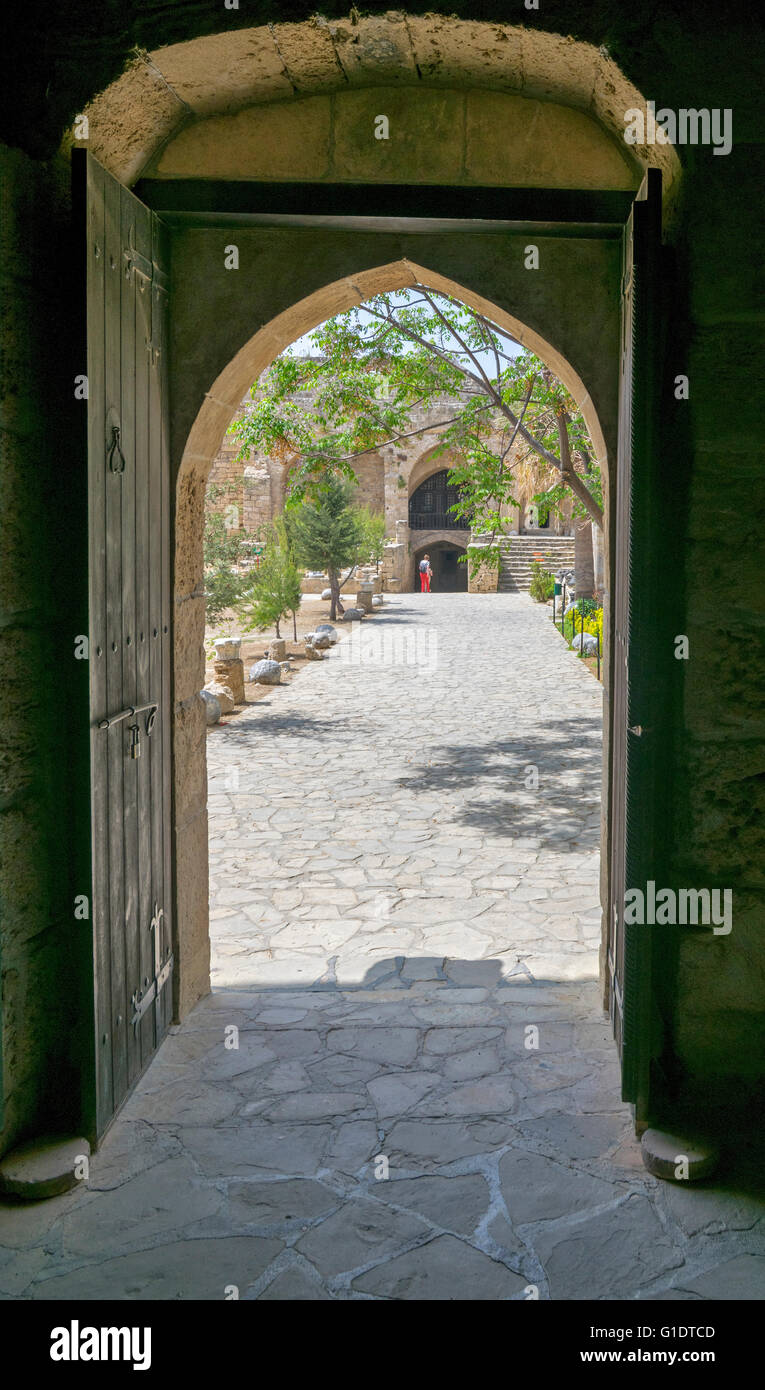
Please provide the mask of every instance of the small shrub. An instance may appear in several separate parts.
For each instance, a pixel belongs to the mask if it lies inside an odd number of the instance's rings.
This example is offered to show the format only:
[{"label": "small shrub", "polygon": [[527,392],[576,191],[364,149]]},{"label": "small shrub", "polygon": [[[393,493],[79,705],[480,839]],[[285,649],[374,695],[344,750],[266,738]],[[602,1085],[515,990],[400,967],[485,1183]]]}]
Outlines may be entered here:
[{"label": "small shrub", "polygon": [[281,636],[280,623],[290,612],[295,615],[301,604],[301,574],[292,557],[286,527],[282,519],[271,525],[265,550],[258,567],[251,579],[246,599],[239,607],[245,631],[262,631],[273,626],[277,639]]},{"label": "small shrub", "polygon": [[553,597],[555,584],[554,575],[543,568],[540,561],[534,560],[531,565],[532,573],[529,592],[531,597],[536,601],[542,603],[546,602]]}]

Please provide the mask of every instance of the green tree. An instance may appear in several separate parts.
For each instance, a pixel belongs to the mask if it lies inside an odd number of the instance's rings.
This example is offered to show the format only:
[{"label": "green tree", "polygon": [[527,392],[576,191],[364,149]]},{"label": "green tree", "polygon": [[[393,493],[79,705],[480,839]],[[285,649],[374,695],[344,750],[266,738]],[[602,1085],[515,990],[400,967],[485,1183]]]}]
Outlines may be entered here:
[{"label": "green tree", "polygon": [[383,513],[375,512],[366,507],[360,507],[355,510],[361,533],[358,555],[358,563],[365,564],[374,564],[379,570],[379,565],[382,558],[385,539],[385,519]]},{"label": "green tree", "polygon": [[293,622],[293,638],[297,643],[297,614],[302,601],[302,574],[296,559],[291,514],[287,513],[282,517],[277,519],[273,524],[273,529],[278,539],[279,544],[285,553],[287,561],[291,569],[291,577],[288,589],[288,597],[290,601],[290,611]]},{"label": "green tree", "polygon": [[346,565],[354,566],[358,561],[363,538],[363,530],[356,513],[351,504],[352,488],[348,482],[329,473],[325,473],[322,480],[313,487],[310,495],[289,518],[289,530],[296,560],[309,568],[319,568],[327,571],[331,593],[330,621],[344,610],[340,598],[340,570]]},{"label": "green tree", "polygon": [[[398,294],[383,294],[323,324],[311,335],[312,357],[298,357],[288,351],[276,360],[252,390],[253,405],[234,427],[244,456],[252,447],[265,452],[289,450],[301,456],[290,483],[293,500],[300,500],[317,481],[338,475],[354,482],[353,462],[367,451],[440,427],[438,454],[449,451],[461,461],[450,469],[452,480],[461,487],[461,500],[452,510],[469,521],[474,532],[488,535],[490,547],[507,525],[506,512],[516,506],[513,469],[529,453],[553,469],[553,483],[536,499],[545,513],[558,508],[564,496],[573,496],[575,516],[588,516],[602,526],[601,480],[586,426],[574,400],[548,367],[504,330],[459,301],[418,285]],[[413,429],[411,415],[418,405],[429,408],[428,425]]]},{"label": "green tree", "polygon": [[281,636],[280,623],[287,614],[292,613],[295,632],[295,615],[301,600],[301,575],[292,555],[284,522],[275,524],[269,529],[263,555],[257,570],[251,580],[247,601],[241,604],[241,612],[246,631],[264,630],[273,626],[277,638]]},{"label": "green tree", "polygon": [[216,625],[227,610],[236,609],[251,582],[251,573],[242,567],[244,562],[251,559],[253,546],[257,539],[255,535],[238,527],[238,512],[235,506],[217,509],[214,504],[238,491],[238,481],[209,487],[206,496],[203,548],[204,564],[204,588],[206,603],[206,621],[212,626]]}]

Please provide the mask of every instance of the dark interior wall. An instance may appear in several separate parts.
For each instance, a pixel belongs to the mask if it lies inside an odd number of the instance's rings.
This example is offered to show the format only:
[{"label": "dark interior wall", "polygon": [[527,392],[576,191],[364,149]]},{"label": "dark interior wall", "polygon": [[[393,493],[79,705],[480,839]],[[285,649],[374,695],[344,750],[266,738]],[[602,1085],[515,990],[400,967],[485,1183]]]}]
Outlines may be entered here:
[{"label": "dark interior wall", "polygon": [[[675,403],[667,389],[661,436],[673,505],[667,527],[672,559],[671,617],[690,640],[690,661],[679,663],[667,713],[674,749],[661,790],[675,817],[667,870],[677,884],[734,888],[734,930],[728,938],[689,930],[666,946],[668,1079],[690,1103],[737,1100],[748,1106],[762,1072],[763,988],[765,984],[763,635],[760,540],[765,520],[757,383],[762,381],[763,260],[760,212],[765,166],[760,102],[763,23],[750,3],[682,0],[624,5],[623,0],[547,0],[536,13],[508,0],[431,0],[410,9],[537,26],[606,47],[630,80],[658,105],[733,109],[734,153],[716,158],[709,149],[681,149],[685,193],[674,252],[674,287],[667,315],[666,374],[689,373],[690,401]],[[71,659],[73,635],[83,630],[82,567],[76,563],[85,529],[81,436],[69,389],[82,360],[76,340],[67,200],[49,162],[71,117],[118,75],[134,45],[150,48],[231,27],[309,17],[314,3],[246,3],[236,12],[204,0],[138,0],[94,6],[75,0],[54,6],[34,0],[15,15],[6,37],[3,126],[3,569],[2,573],[3,869],[2,995],[6,1117],[0,1147],[79,1108],[76,1073],[77,995],[88,990],[84,929],[73,924],[72,898],[81,886],[76,858],[87,835],[87,794],[72,713],[83,678]],[[321,9],[329,17],[347,14],[347,4],[328,0]]]},{"label": "dark interior wall", "polygon": [[713,936],[709,930],[680,932],[674,966],[677,1007],[671,1037],[676,1056],[669,1079],[690,1109],[762,1106],[765,1070],[765,711],[765,587],[762,579],[765,526],[765,473],[761,429],[765,352],[765,272],[762,254],[762,216],[765,157],[763,129],[747,122],[748,90],[740,94],[732,71],[725,104],[732,106],[736,143],[729,157],[712,157],[703,148],[689,151],[682,234],[675,252],[675,297],[668,329],[667,378],[686,373],[691,387],[687,403],[668,399],[663,420],[672,485],[668,522],[674,552],[683,556],[681,616],[674,631],[689,636],[689,660],[675,662],[673,812],[670,882],[682,886],[730,888],[733,892],[733,930],[729,936]]},{"label": "dark interior wall", "polygon": [[23,153],[0,147],[2,190],[0,257],[2,404],[0,408],[0,690],[0,963],[5,1115],[0,1117],[0,1151],[15,1135],[40,1128],[70,1128],[80,1114],[80,1057],[83,999],[89,1001],[89,921],[74,918],[74,894],[88,892],[86,824],[88,797],[82,735],[87,725],[87,661],[74,660],[75,635],[88,632],[83,580],[87,562],[83,482],[84,457],[78,441],[85,405],[74,400],[73,287],[78,268],[71,259],[68,235],[68,172],[35,163]]}]

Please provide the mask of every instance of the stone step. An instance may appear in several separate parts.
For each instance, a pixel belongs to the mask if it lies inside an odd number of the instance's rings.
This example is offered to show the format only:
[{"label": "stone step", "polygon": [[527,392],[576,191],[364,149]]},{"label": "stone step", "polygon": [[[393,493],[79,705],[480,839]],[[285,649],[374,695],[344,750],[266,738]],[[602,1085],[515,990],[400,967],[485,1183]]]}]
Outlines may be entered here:
[{"label": "stone step", "polygon": [[[512,572],[532,572],[532,567],[531,563],[524,561],[514,561],[504,560],[500,563],[502,568]],[[568,557],[561,557],[562,563],[560,567],[565,568],[573,567],[573,558],[569,567]],[[556,566],[557,568],[557,561],[555,561]]]},{"label": "stone step", "polygon": [[573,538],[557,537],[553,538],[517,537],[505,539],[500,542],[500,573],[498,579],[498,592],[528,592],[533,574],[533,562],[536,556],[541,556],[543,567],[555,571],[574,568],[575,550]]},{"label": "stone step", "polygon": [[[501,570],[513,573],[533,573],[532,566],[529,564],[521,562],[510,563],[506,562],[501,562]],[[562,557],[559,559],[552,560],[542,567],[556,571],[560,569],[573,569],[575,562],[567,557]]]}]

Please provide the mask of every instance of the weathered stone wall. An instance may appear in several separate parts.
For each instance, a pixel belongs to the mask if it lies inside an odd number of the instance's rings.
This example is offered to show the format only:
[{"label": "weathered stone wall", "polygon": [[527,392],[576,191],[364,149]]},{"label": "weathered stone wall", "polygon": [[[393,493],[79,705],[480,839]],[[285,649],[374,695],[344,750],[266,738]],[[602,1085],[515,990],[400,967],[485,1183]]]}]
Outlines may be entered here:
[{"label": "weathered stone wall", "polygon": [[[566,106],[498,92],[425,89],[417,93],[406,87],[375,87],[370,90],[347,91],[246,108],[233,114],[202,117],[182,129],[143,170],[144,177],[350,181],[434,184],[626,189],[637,186],[637,164],[628,146],[616,146],[592,117]],[[389,123],[384,139],[370,138],[381,113]],[[415,133],[422,124],[428,128],[429,140],[419,140]]]},{"label": "weathered stone wall", "polygon": [[474,571],[473,565],[475,560],[480,557],[480,546],[471,544],[468,548],[468,593],[493,593],[497,592],[500,571],[498,563],[490,563],[483,559]]},{"label": "weathered stone wall", "polygon": [[[622,113],[640,102],[640,94],[601,39],[611,23],[592,5],[571,19],[584,44],[563,33],[546,33],[539,16],[522,11],[523,24],[455,22],[453,17],[395,12],[345,16],[341,4],[328,7],[339,19],[314,16],[310,24],[280,23],[254,28],[256,4],[241,14],[205,15],[206,24],[224,31],[194,43],[168,42],[164,33],[154,50],[139,52],[111,91],[92,103],[94,154],[120,178],[132,182],[147,167],[182,176],[396,180],[404,169],[412,182],[494,182],[516,186],[620,187],[633,158],[662,168],[669,185],[680,167],[674,149],[658,144],[624,152]],[[365,136],[383,111],[390,127],[373,152]],[[415,133],[421,112],[437,137],[428,151]],[[185,22],[174,16],[178,39],[194,25],[193,6],[186,6]],[[144,19],[145,35],[163,30],[154,16]],[[425,92],[424,102],[413,108],[412,86]],[[95,71],[92,86],[81,83],[89,101],[99,79]],[[570,20],[562,13],[549,20],[564,29]],[[617,134],[616,147],[603,148],[606,133]],[[114,117],[131,111],[130,127]]]},{"label": "weathered stone wall", "polygon": [[354,499],[359,506],[367,507],[371,512],[382,513],[384,509],[384,485],[382,460],[378,454],[364,457],[354,462],[354,471],[358,480],[354,490]]},{"label": "weathered stone wall", "polygon": [[[224,440],[210,472],[208,480],[208,488],[226,488],[226,493],[217,498],[216,507],[223,508],[231,503],[242,509],[244,498],[243,476],[246,464],[237,458],[238,448],[234,443]],[[211,505],[214,499],[208,499],[207,505]]]},{"label": "weathered stone wall", "polygon": [[239,516],[240,528],[254,534],[260,535],[272,520],[277,512],[273,495],[272,478],[267,469],[253,465],[248,465],[244,468],[241,492],[243,505]]},{"label": "weathered stone wall", "polygon": [[[238,459],[238,446],[227,441],[222,444],[213,464],[208,478],[205,510],[226,514],[231,528],[261,535],[271,522],[283,512],[292,463],[286,466],[281,459],[271,458],[253,450],[247,460]],[[356,461],[354,465],[357,481],[353,491],[353,502],[378,514],[384,511],[383,463],[379,455],[371,454]]]},{"label": "weathered stone wall", "polygon": [[[429,476],[458,462],[453,452],[439,452],[440,422],[451,417],[458,405],[457,399],[446,398],[412,409],[410,424],[413,435],[356,459],[353,465],[357,480],[353,493],[355,502],[385,516],[387,539],[406,543],[408,550],[406,571],[399,576],[400,588],[413,589],[416,579],[412,556],[425,543],[418,532],[410,533],[408,522],[409,498]],[[230,527],[260,534],[283,510],[289,484],[289,475],[297,462],[251,450],[247,462],[237,459],[238,444],[227,434],[212,464],[207,485],[206,510],[228,513]],[[541,465],[528,451],[515,448],[511,457],[517,466],[515,493],[518,505],[503,504],[502,509],[510,533],[571,534],[571,502],[564,501],[560,514],[550,515],[547,527],[539,528],[530,515],[531,498],[554,482],[553,470]],[[234,419],[241,419],[249,407],[249,395],[243,402]],[[295,397],[308,403],[312,392]],[[451,537],[461,543],[466,542],[467,535]]]}]

